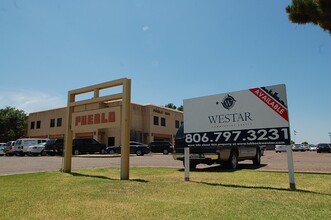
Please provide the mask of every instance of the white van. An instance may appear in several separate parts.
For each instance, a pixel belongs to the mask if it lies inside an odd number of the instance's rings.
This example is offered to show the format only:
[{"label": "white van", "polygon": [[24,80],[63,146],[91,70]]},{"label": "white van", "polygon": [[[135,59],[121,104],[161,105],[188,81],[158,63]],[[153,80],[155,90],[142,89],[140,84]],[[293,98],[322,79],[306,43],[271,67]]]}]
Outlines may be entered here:
[{"label": "white van", "polygon": [[20,139],[16,140],[14,147],[14,149],[13,153],[16,155],[18,155],[23,156],[27,154],[28,147],[33,145],[37,145],[43,143],[45,143],[48,139],[30,138],[22,138],[24,139]]}]

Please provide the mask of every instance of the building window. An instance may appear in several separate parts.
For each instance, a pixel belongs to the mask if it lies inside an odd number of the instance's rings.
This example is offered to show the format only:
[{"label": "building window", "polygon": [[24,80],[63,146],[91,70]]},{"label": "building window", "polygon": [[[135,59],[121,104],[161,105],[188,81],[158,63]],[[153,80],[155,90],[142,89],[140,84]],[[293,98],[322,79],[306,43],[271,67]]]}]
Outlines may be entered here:
[{"label": "building window", "polygon": [[40,129],[41,125],[41,121],[37,121],[36,129]]},{"label": "building window", "polygon": [[32,121],[30,127],[30,129],[35,129],[35,123],[36,122]]},{"label": "building window", "polygon": [[175,120],[175,128],[179,128],[180,124],[181,123],[177,120]]},{"label": "building window", "polygon": [[166,124],[166,119],[165,118],[161,118],[161,126],[164,126],[165,128]]},{"label": "building window", "polygon": [[158,116],[154,116],[154,125],[159,125],[159,117]]},{"label": "building window", "polygon": [[55,127],[55,119],[50,119],[50,127]]},{"label": "building window", "polygon": [[62,118],[57,118],[57,127],[61,127],[62,125]]}]

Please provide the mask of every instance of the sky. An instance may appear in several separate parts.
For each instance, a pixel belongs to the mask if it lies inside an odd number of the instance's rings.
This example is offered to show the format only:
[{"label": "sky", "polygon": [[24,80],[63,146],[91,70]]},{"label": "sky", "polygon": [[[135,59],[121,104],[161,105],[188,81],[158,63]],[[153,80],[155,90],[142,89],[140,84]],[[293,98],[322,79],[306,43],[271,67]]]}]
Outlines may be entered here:
[{"label": "sky", "polygon": [[330,84],[331,80],[331,35],[316,26],[310,24],[302,25],[294,24],[289,21],[285,9],[291,0],[242,0],[236,1],[214,0],[97,0],[0,0],[0,108],[10,106],[23,110],[28,113],[66,106],[68,91],[91,85],[126,77],[132,80],[131,98],[132,102],[143,104],[150,103],[163,106],[170,103],[180,106],[185,99],[243,90],[258,87],[280,84],[286,84],[292,138],[298,143],[305,141],[311,143],[330,142],[331,120]]}]

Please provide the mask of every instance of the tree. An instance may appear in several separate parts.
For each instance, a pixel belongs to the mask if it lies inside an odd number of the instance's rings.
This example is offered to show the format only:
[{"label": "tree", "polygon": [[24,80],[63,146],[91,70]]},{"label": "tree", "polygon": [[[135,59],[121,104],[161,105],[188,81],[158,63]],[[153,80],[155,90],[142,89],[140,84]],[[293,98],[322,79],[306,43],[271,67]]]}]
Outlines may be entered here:
[{"label": "tree", "polygon": [[19,110],[13,107],[7,107],[3,109],[0,109],[0,141],[2,142],[6,142],[11,140],[15,140],[25,135],[27,126],[27,116],[23,110]]},{"label": "tree", "polygon": [[178,110],[181,111],[183,111],[183,105],[182,105],[178,107],[176,107],[173,103],[169,103],[165,105],[165,107]]},{"label": "tree", "polygon": [[308,23],[312,23],[319,26],[323,29],[331,34],[331,1],[329,0],[292,0],[292,5],[290,5],[286,7],[286,11],[289,15],[289,20],[293,23],[304,24]]},{"label": "tree", "polygon": [[169,103],[165,105],[165,107],[173,109],[177,109],[177,108],[173,103]]},{"label": "tree", "polygon": [[184,105],[182,105],[178,107],[177,110],[182,111],[184,111],[183,106]]}]

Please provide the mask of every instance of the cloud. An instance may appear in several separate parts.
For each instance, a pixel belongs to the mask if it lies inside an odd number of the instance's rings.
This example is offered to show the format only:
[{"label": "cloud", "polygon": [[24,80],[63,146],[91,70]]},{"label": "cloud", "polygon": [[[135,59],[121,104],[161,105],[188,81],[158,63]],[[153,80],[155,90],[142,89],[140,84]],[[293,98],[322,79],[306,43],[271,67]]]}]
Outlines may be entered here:
[{"label": "cloud", "polygon": [[143,26],[142,29],[143,31],[147,31],[151,28],[148,26]]},{"label": "cloud", "polygon": [[41,91],[23,90],[15,90],[11,91],[0,89],[0,108],[4,108],[7,106],[14,107],[17,109],[25,111],[27,113],[35,112],[45,110],[62,107],[66,106],[66,98],[46,93]]}]

